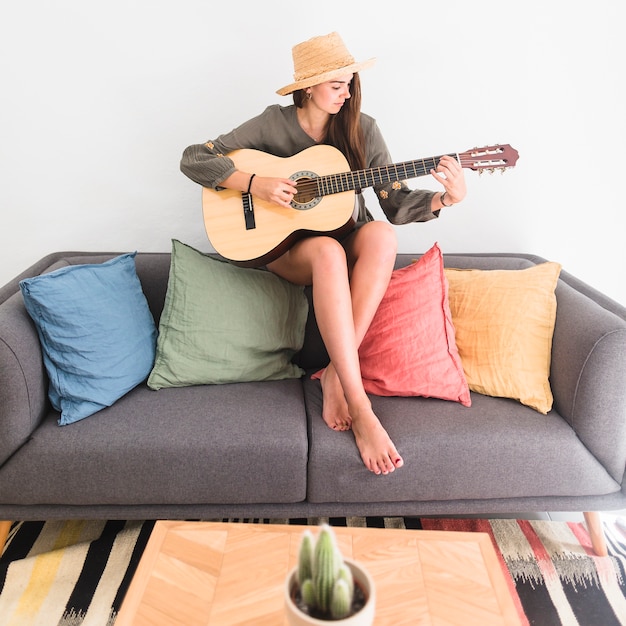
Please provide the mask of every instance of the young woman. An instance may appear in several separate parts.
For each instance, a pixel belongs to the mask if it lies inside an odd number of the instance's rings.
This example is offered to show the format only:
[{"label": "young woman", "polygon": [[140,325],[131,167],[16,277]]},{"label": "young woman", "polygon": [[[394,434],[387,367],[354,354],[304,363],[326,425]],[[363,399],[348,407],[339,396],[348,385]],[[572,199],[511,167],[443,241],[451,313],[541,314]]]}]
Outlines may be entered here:
[{"label": "young woman", "polygon": [[[327,236],[316,236],[300,240],[281,256],[267,265],[269,270],[296,284],[311,285],[317,322],[331,361],[320,376],[323,395],[323,419],[330,428],[337,430],[352,429],[363,463],[374,474],[386,475],[402,466],[404,461],[374,412],[363,386],[359,363],[358,348],[386,291],[394,265],[397,246],[395,232],[390,223],[374,220],[366,208],[362,194],[356,194],[359,216],[355,229],[340,241]],[[336,32],[306,41],[293,48],[295,82],[277,91],[279,95],[293,94],[294,104],[287,106],[271,105],[264,112],[231,131],[205,143],[188,147],[183,154],[181,169],[192,180],[205,187],[232,189],[250,193],[264,201],[288,208],[296,192],[296,184],[290,179],[261,176],[237,170],[227,153],[244,148],[256,149],[281,157],[288,157],[319,143],[332,145],[342,151],[353,170],[391,164],[391,158],[375,120],[360,111],[361,97],[359,71],[373,65],[374,59],[356,63]],[[374,187],[382,210],[391,224],[427,221],[438,216],[440,208],[462,201],[466,192],[463,170],[454,158],[444,156],[433,175],[445,191],[410,190],[403,182]]]}]

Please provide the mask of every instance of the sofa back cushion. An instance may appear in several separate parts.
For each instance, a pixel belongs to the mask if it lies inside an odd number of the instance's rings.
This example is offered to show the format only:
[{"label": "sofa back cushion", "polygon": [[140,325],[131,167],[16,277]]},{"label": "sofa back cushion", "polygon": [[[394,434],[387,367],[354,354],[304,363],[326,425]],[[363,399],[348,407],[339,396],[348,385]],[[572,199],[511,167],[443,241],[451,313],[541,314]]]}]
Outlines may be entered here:
[{"label": "sofa back cushion", "polygon": [[513,398],[545,414],[552,408],[553,398],[549,380],[551,361],[551,352],[557,305],[555,291],[561,267],[559,263],[548,262],[521,270],[471,270],[445,269],[449,285],[449,298],[458,346],[470,389],[486,395]]},{"label": "sofa back cushion", "polygon": [[113,403],[147,377],[154,361],[156,337],[156,328],[135,270],[134,253],[119,256],[103,263],[68,266],[46,274],[22,280],[20,284],[25,306],[37,329],[42,348],[44,362],[49,378],[49,398],[54,408],[62,413],[58,423],[65,425],[87,417]]},{"label": "sofa back cushion", "polygon": [[173,240],[171,263],[165,306],[160,319],[156,361],[148,380],[148,386],[155,390],[167,387],[299,378],[303,371],[291,362],[292,357],[302,346],[308,307],[302,288],[262,269],[241,268],[203,253],[177,240]]}]

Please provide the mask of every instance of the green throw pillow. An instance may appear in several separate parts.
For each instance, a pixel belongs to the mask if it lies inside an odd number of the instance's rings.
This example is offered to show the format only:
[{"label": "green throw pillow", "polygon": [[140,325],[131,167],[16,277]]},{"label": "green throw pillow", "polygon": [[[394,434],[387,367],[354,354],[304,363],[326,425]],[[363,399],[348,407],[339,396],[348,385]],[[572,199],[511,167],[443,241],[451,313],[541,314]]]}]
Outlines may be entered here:
[{"label": "green throw pillow", "polygon": [[148,379],[148,386],[153,389],[194,385],[299,378],[304,371],[290,361],[303,344],[308,305],[303,289],[265,270],[241,268],[202,253],[179,241],[172,239],[172,254],[167,293],[160,322],[155,363]]}]

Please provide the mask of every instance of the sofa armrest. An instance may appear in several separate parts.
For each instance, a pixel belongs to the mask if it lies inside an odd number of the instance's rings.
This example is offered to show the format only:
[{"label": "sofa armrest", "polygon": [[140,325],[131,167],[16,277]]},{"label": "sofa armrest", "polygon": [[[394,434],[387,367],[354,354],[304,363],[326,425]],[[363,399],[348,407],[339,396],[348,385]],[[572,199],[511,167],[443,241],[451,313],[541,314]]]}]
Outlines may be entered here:
[{"label": "sofa armrest", "polygon": [[25,309],[21,293],[16,293],[0,305],[0,466],[18,449],[26,442],[49,409],[47,394],[48,379],[45,371],[40,344],[35,327]]},{"label": "sofa armrest", "polygon": [[560,279],[556,290],[557,300],[557,312],[552,351],[551,374],[551,385],[554,397],[554,407],[570,424],[580,439],[616,480],[621,484],[626,464],[626,308],[602,296],[596,298],[594,290],[581,288],[577,281],[569,282]]}]

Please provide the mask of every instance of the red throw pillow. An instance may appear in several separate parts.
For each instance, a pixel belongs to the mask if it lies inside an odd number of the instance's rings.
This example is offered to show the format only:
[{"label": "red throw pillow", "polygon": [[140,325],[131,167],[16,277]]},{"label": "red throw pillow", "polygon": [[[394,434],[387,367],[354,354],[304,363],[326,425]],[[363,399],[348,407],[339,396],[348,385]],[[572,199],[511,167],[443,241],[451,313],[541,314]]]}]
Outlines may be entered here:
[{"label": "red throw pillow", "polygon": [[367,392],[381,396],[424,396],[456,401],[465,406],[471,406],[470,393],[455,340],[455,334],[448,302],[448,285],[443,268],[443,258],[440,248],[436,244],[416,262],[393,272],[388,289],[363,340],[359,350],[363,382]]}]

